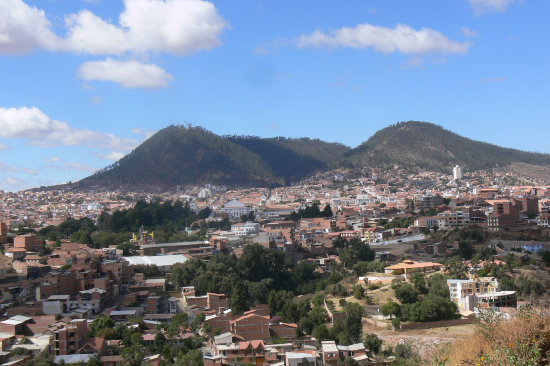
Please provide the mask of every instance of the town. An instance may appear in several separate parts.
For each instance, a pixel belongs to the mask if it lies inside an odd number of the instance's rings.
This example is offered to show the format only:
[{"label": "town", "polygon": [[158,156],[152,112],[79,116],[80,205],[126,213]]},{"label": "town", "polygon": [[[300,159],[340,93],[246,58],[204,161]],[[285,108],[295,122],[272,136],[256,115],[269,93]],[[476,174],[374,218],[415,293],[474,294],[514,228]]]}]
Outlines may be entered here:
[{"label": "town", "polygon": [[490,170],[464,174],[459,165],[451,173],[409,172],[396,165],[393,170],[353,172],[342,169],[320,174],[288,187],[232,189],[213,185],[177,187],[172,192],[84,191],[40,189],[0,194],[0,243],[2,247],[0,275],[0,362],[4,365],[44,364],[147,365],[409,365],[434,355],[475,332],[476,324],[489,316],[513,319],[525,309],[544,308],[548,303],[550,252],[550,186],[510,172]]}]

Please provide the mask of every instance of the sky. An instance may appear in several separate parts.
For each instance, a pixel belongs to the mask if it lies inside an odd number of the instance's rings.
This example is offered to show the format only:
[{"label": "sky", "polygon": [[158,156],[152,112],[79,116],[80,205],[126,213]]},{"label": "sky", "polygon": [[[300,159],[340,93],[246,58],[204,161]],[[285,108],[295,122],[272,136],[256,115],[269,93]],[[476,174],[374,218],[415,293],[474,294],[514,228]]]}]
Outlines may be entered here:
[{"label": "sky", "polygon": [[303,0],[256,1],[154,0],[0,0],[0,189],[12,191],[79,180],[120,159],[156,131],[172,124],[191,123],[220,134],[317,138],[354,147],[371,137],[376,131],[396,122],[412,120],[433,122],[466,137],[518,149],[549,153],[550,111],[550,44],[547,27],[550,2],[539,0],[357,0],[335,1]]}]

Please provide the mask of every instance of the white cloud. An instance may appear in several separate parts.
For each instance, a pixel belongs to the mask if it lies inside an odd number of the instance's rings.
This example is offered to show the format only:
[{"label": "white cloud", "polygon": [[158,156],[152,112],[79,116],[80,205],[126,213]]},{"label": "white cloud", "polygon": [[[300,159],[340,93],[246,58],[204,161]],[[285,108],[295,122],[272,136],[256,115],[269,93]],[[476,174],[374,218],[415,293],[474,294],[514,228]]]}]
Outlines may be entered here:
[{"label": "white cloud", "polygon": [[32,169],[11,165],[9,165],[5,163],[0,161],[0,171],[6,172],[19,173],[23,172],[24,173],[35,175],[37,174],[37,171]]},{"label": "white cloud", "polygon": [[154,130],[138,128],[132,128],[131,131],[134,134],[143,136],[146,138],[148,138],[152,136],[155,132]]},{"label": "white cloud", "polygon": [[106,160],[117,161],[121,159],[125,156],[125,154],[121,152],[114,151],[107,154],[101,154],[99,153],[95,155]]},{"label": "white cloud", "polygon": [[480,14],[486,11],[492,11],[505,12],[510,4],[516,0],[469,0],[470,5],[476,14]]},{"label": "white cloud", "polygon": [[10,147],[7,145],[1,142],[0,143],[0,151],[4,150],[8,150]]},{"label": "white cloud", "polygon": [[56,163],[61,161],[61,158],[55,156],[51,156],[53,157],[43,158],[43,159],[45,162],[50,163]]},{"label": "white cloud", "polygon": [[0,0],[0,54],[21,54],[30,52],[36,49],[42,48],[50,50],[57,50],[60,46],[60,40],[52,30],[52,26],[50,22],[43,11],[30,6],[19,0]]},{"label": "white cloud", "polygon": [[473,30],[464,27],[460,29],[462,30],[464,36],[466,37],[475,38],[479,38],[477,31]]},{"label": "white cloud", "polygon": [[75,51],[94,54],[119,54],[129,52],[164,51],[175,54],[187,54],[196,50],[211,49],[219,46],[221,42],[218,37],[228,26],[227,22],[218,14],[216,8],[211,2],[200,0],[124,0],[125,9],[120,15],[118,25],[111,24],[87,10],[83,10],[66,18],[66,24],[69,31],[66,41],[66,47]]},{"label": "white cloud", "polygon": [[296,44],[300,47],[340,47],[363,48],[372,48],[377,51],[385,53],[392,53],[399,52],[404,54],[461,53],[466,53],[469,47],[469,43],[463,43],[451,40],[441,33],[435,30],[428,28],[424,28],[417,30],[407,25],[399,24],[394,28],[383,27],[364,23],[351,28],[345,27],[326,33],[317,29],[313,34],[299,36],[296,40]]},{"label": "white cloud", "polygon": [[167,87],[173,79],[172,75],[168,74],[165,70],[153,64],[146,64],[135,61],[119,61],[109,58],[102,61],[93,61],[82,64],[79,69],[79,77],[87,81],[97,80],[114,82],[121,85],[126,88],[133,88],[154,89]]},{"label": "white cloud", "polygon": [[67,162],[67,163],[55,165],[50,165],[46,166],[47,168],[55,170],[59,170],[67,172],[77,171],[81,171],[90,172],[92,173],[98,170],[98,169],[86,164],[75,162]]},{"label": "white cloud", "polygon": [[84,129],[73,128],[68,123],[52,119],[36,107],[22,107],[20,108],[0,108],[0,138],[24,139],[29,141],[33,145],[45,147],[62,145],[73,146],[82,145],[94,148],[100,148],[121,151],[128,151],[135,147],[138,143],[135,139],[131,139],[118,137],[112,134]]},{"label": "white cloud", "polygon": [[91,103],[95,105],[98,105],[102,103],[103,101],[103,99],[101,97],[97,96],[93,96],[90,100]]},{"label": "white cloud", "polygon": [[99,55],[117,55],[129,52],[138,53],[163,51],[180,55],[195,51],[215,48],[221,44],[219,37],[228,26],[227,22],[219,15],[216,8],[211,2],[202,0],[124,0],[124,9],[120,15],[117,24],[110,23],[88,10],[82,10],[78,13],[65,15],[66,38],[59,37],[53,30],[51,23],[42,10],[29,6],[22,0],[0,0],[0,53],[15,54],[30,52],[36,49],[44,49],[52,51],[60,50]]},{"label": "white cloud", "polygon": [[33,186],[28,182],[19,178],[13,177],[14,176],[9,176],[0,180],[0,189],[10,191],[18,191],[30,188]]}]

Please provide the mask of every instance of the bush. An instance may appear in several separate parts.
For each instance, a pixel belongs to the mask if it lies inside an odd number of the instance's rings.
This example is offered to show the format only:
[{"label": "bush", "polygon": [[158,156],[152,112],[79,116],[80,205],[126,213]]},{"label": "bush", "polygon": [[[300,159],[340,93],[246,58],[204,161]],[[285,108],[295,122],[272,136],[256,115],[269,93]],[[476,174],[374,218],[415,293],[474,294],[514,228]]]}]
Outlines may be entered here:
[{"label": "bush", "polygon": [[401,303],[406,304],[411,304],[416,302],[417,300],[418,294],[414,288],[409,284],[408,283],[404,283],[395,289],[395,294],[397,298]]},{"label": "bush", "polygon": [[381,351],[383,341],[376,335],[374,334],[368,334],[365,336],[364,343],[365,347],[369,350],[377,354]]}]

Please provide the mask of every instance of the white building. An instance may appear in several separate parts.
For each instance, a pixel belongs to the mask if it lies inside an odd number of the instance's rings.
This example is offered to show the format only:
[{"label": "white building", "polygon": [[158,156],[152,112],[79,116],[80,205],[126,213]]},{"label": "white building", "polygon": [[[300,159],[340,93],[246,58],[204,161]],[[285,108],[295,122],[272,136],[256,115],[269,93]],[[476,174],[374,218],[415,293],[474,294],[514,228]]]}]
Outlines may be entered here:
[{"label": "white building", "polygon": [[247,222],[245,223],[232,225],[231,228],[232,232],[237,236],[245,236],[258,234],[260,229],[260,224],[258,223],[251,222]]},{"label": "white building", "polygon": [[463,173],[462,168],[458,165],[456,165],[453,169],[453,176],[454,180],[458,180],[463,178]]},{"label": "white building", "polygon": [[251,212],[251,208],[247,206],[242,202],[238,200],[234,199],[226,203],[223,208],[220,209],[220,211],[234,218],[237,218],[243,215],[247,215]]}]

